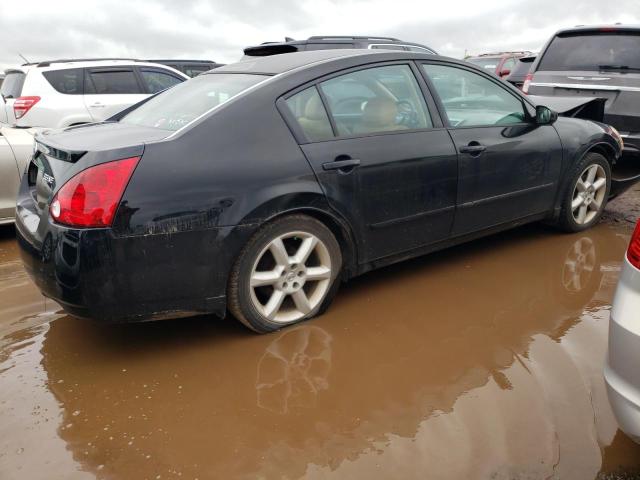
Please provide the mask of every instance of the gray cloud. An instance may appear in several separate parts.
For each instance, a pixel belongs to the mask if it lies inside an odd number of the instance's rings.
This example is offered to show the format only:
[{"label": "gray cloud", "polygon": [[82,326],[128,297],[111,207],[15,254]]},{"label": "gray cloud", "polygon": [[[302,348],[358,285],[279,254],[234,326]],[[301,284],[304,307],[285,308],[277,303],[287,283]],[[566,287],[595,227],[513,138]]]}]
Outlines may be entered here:
[{"label": "gray cloud", "polygon": [[119,56],[141,58],[165,57],[210,59],[227,62],[240,58],[243,47],[269,40],[281,40],[286,35],[302,38],[315,34],[360,34],[389,35],[429,45],[445,55],[462,56],[466,49],[472,53],[503,49],[539,49],[547,38],[558,28],[581,23],[640,22],[636,0],[617,0],[615,9],[600,0],[586,0],[567,3],[550,0],[486,1],[484,10],[473,1],[434,5],[416,0],[398,0],[389,8],[389,3],[376,0],[351,0],[338,2],[331,0],[257,0],[211,1],[139,0],[135,2],[121,0],[85,2],[75,0],[62,2],[31,1],[26,7],[16,0],[3,0],[0,4],[0,26],[3,42],[0,46],[0,68],[21,63],[18,52],[32,60],[77,57]]}]

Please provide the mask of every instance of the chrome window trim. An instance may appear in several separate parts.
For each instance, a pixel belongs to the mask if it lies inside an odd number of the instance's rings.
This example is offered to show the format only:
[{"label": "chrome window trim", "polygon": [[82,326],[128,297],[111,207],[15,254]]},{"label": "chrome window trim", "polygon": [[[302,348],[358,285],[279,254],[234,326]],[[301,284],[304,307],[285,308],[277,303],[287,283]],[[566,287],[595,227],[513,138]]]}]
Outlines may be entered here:
[{"label": "chrome window trim", "polygon": [[599,90],[606,91],[621,91],[640,92],[640,87],[614,86],[616,85],[578,84],[562,83],[540,82],[531,82],[529,86],[547,87],[577,89]]}]

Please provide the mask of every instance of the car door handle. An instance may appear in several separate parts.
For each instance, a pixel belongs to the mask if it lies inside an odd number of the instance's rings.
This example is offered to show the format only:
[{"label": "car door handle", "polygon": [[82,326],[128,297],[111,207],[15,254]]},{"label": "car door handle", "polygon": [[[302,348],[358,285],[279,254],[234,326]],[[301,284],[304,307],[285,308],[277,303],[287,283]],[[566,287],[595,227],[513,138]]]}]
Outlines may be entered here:
[{"label": "car door handle", "polygon": [[334,170],[339,170],[346,174],[361,164],[359,159],[345,159],[343,160],[336,160],[332,162],[329,162],[322,164],[322,168],[327,171]]},{"label": "car door handle", "polygon": [[478,144],[468,144],[470,145],[460,147],[459,150],[460,153],[478,154],[479,154],[486,150],[486,146],[485,146]]}]

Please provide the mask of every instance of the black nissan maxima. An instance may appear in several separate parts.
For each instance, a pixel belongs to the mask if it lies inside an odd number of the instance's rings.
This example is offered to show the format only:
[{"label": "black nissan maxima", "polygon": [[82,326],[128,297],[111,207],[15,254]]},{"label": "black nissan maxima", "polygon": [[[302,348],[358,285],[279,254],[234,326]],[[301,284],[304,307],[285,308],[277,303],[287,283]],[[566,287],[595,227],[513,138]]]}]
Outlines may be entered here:
[{"label": "black nissan maxima", "polygon": [[598,221],[609,197],[612,165],[621,153],[622,140],[615,130],[597,122],[558,117],[554,111],[530,101],[511,86],[465,62],[425,54],[391,51],[336,50],[304,52],[254,59],[219,68],[169,89],[108,122],[37,135],[34,155],[23,178],[17,203],[16,225],[25,265],[41,290],[75,316],[115,322],[149,320],[201,314],[225,315],[228,311],[252,330],[265,333],[312,317],[326,309],[341,282],[369,270],[532,221],[544,220],[571,232],[586,229]]}]

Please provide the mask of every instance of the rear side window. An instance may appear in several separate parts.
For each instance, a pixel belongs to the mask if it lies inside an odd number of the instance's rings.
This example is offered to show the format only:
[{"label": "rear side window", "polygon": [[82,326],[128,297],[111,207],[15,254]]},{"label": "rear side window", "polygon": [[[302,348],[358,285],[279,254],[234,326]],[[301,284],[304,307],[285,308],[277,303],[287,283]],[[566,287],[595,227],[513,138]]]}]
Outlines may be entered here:
[{"label": "rear side window", "polygon": [[334,137],[330,121],[319,94],[315,86],[296,94],[286,100],[286,105],[295,118],[309,141],[313,142],[327,140]]},{"label": "rear side window", "polygon": [[83,84],[83,69],[64,69],[62,70],[56,70],[43,72],[43,75],[53,88],[60,93],[72,95],[79,95],[83,94],[84,87]]},{"label": "rear side window", "polygon": [[140,72],[144,83],[148,93],[154,94],[182,82],[182,79],[170,74],[156,70],[141,69]]},{"label": "rear side window", "polygon": [[177,130],[212,109],[226,102],[237,95],[267,78],[263,75],[241,74],[209,74],[199,76],[186,82],[181,83],[159,94],[126,115],[119,121],[126,124],[139,125],[173,131]]},{"label": "rear side window", "polygon": [[21,72],[8,72],[6,76],[0,87],[0,91],[5,98],[17,98],[21,96],[22,89],[25,79],[25,74]]},{"label": "rear side window", "polygon": [[538,71],[596,71],[609,68],[614,69],[624,67],[632,69],[640,69],[640,34],[625,32],[591,32],[587,34],[572,34],[556,36],[549,45],[542,58],[537,68]]},{"label": "rear side window", "polygon": [[93,89],[88,89],[87,93],[102,94],[136,94],[143,93],[139,86],[133,70],[89,70],[89,76]]},{"label": "rear side window", "polygon": [[328,102],[328,107],[336,125],[337,133],[341,136],[347,136],[414,129],[432,128],[431,119],[417,82],[409,65],[392,65],[361,70],[330,79],[319,85]]},{"label": "rear side window", "polygon": [[213,66],[201,65],[184,65],[180,70],[184,73],[190,77],[194,77],[204,72],[211,70]]}]

